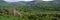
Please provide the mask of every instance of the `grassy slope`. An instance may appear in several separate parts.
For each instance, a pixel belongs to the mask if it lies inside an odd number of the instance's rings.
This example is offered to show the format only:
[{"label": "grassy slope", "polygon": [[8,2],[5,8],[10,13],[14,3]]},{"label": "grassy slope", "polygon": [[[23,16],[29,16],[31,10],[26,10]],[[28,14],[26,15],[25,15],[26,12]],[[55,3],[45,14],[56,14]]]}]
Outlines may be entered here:
[{"label": "grassy slope", "polygon": [[[24,17],[26,16],[23,17],[25,18],[19,17],[12,16],[4,15],[0,15],[0,20],[33,20],[35,19],[28,19],[28,16]],[[31,10],[33,11],[27,12],[28,13],[30,14],[29,15],[37,14],[41,13],[42,14],[53,14],[57,13],[60,14],[60,11],[43,11]],[[36,20],[54,20],[53,17],[47,17],[49,16],[45,17],[37,17],[37,19]],[[27,15],[26,14],[27,13],[26,12],[23,12],[21,13],[25,13],[22,15]],[[57,19],[60,20],[60,18]]]},{"label": "grassy slope", "polygon": [[[12,16],[4,15],[0,15],[0,20],[33,20],[35,19],[28,19],[28,17],[27,16],[23,18]],[[33,12],[28,12],[32,15],[38,13],[40,13],[45,14],[43,13],[47,14],[51,14],[60,13],[60,11],[46,11],[42,12],[42,11],[39,12],[35,11],[31,11]],[[54,20],[53,17],[47,17],[49,16],[45,17],[37,17],[37,19],[36,20]],[[59,17],[58,20],[60,20]],[[25,11],[24,13],[26,13]]]}]

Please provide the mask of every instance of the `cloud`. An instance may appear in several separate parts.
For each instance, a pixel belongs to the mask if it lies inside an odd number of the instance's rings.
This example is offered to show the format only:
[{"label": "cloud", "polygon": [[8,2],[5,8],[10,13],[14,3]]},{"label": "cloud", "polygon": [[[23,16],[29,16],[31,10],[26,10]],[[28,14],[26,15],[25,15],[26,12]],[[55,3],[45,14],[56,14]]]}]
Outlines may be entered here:
[{"label": "cloud", "polygon": [[41,0],[44,1],[54,1],[52,0]]},{"label": "cloud", "polygon": [[9,2],[13,2],[24,1],[34,1],[32,0],[3,0]]}]

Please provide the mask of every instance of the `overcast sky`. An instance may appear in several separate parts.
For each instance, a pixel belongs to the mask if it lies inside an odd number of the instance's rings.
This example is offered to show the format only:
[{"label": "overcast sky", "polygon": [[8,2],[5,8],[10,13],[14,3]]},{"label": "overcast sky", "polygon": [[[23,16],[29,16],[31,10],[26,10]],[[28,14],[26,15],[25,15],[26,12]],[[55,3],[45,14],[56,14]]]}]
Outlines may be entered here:
[{"label": "overcast sky", "polygon": [[44,1],[54,1],[52,0],[41,0]]},{"label": "overcast sky", "polygon": [[[13,2],[24,1],[34,1],[32,0],[4,0],[8,2]],[[41,0],[44,1],[53,1],[51,0]]]},{"label": "overcast sky", "polygon": [[32,0],[4,0],[8,2],[13,2],[24,1],[34,1]]}]

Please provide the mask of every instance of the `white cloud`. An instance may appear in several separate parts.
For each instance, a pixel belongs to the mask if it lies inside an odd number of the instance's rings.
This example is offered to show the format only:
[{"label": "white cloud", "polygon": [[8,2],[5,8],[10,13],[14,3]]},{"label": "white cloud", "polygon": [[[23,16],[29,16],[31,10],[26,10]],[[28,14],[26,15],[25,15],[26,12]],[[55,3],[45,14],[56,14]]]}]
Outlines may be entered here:
[{"label": "white cloud", "polygon": [[3,0],[9,2],[13,2],[24,1],[34,1],[32,0]]},{"label": "white cloud", "polygon": [[54,1],[52,0],[41,0],[44,1]]}]

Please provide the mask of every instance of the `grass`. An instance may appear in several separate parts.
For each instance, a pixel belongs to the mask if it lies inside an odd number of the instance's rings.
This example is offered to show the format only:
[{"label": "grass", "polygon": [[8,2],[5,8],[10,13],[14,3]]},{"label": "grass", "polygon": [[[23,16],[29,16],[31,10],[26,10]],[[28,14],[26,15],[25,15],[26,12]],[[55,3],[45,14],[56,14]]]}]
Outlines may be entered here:
[{"label": "grass", "polygon": [[[55,13],[58,13],[59,15],[60,11],[44,11],[44,12],[41,11],[40,12],[37,12],[37,11],[32,11],[32,12],[25,12],[22,14],[24,17],[18,17],[18,16],[9,16],[9,15],[4,15],[4,14],[0,15],[0,20],[56,20],[55,18],[46,16],[46,17],[38,17],[38,16],[34,16],[32,18],[30,17],[30,18],[28,18],[29,17],[29,15],[34,15],[34,14],[38,14],[41,13],[41,14],[55,14]],[[26,14],[29,13],[29,15],[25,16]],[[60,20],[60,18],[57,18],[57,20]],[[25,14],[24,13],[25,13]],[[30,19],[31,18],[31,19]]]},{"label": "grass", "polygon": [[[34,20],[36,19],[28,19],[28,17],[22,18],[21,19],[18,17],[12,17],[2,16],[1,15],[0,20]],[[52,17],[37,17],[36,20],[54,20]]]},{"label": "grass", "polygon": [[[55,19],[60,20],[60,18],[56,18],[56,19],[52,17],[47,16],[45,17],[39,17],[34,14],[57,14],[55,13],[60,14],[60,11],[42,11],[36,10],[32,10],[30,11],[26,11],[28,12],[21,11],[22,15],[22,17],[14,16],[7,15],[3,13],[0,14],[0,20],[57,20]],[[31,15],[32,15],[32,16],[31,17]]]}]

